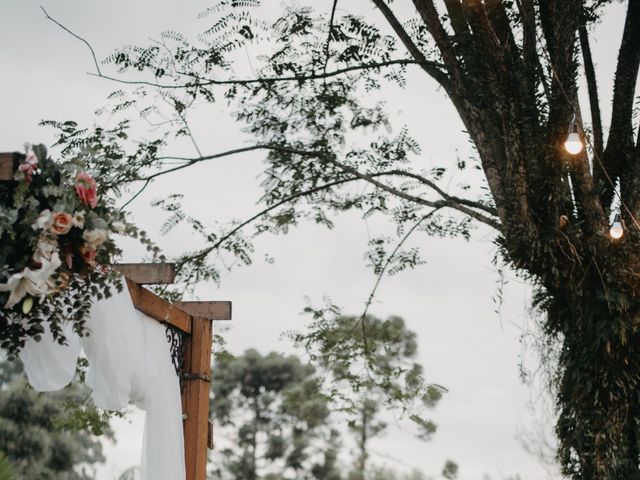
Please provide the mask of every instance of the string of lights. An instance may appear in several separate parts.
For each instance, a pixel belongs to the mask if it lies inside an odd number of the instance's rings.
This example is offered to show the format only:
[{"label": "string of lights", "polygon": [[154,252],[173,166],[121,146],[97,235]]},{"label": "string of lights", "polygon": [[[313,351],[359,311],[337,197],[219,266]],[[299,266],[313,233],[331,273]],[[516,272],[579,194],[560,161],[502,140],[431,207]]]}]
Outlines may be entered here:
[{"label": "string of lights", "polygon": [[[620,210],[624,209],[627,214],[634,224],[636,228],[640,231],[640,224],[624,201],[620,193],[605,167],[603,162],[593,145],[584,127],[577,114],[577,109],[567,93],[565,88],[561,81],[546,45],[539,36],[535,23],[535,18],[533,21],[524,10],[521,10],[521,16],[532,26],[536,36],[536,39],[542,50],[548,62],[554,79],[558,85],[562,94],[570,107],[572,111],[572,118],[569,124],[567,137],[564,143],[565,150],[571,155],[578,155],[584,150],[584,144],[580,135],[580,130],[591,151],[594,158],[603,172],[605,177],[613,189],[614,194],[620,202]],[[612,239],[619,240],[624,235],[625,227],[624,222],[621,217],[621,212],[619,210],[615,215],[610,227],[609,233]]]}]

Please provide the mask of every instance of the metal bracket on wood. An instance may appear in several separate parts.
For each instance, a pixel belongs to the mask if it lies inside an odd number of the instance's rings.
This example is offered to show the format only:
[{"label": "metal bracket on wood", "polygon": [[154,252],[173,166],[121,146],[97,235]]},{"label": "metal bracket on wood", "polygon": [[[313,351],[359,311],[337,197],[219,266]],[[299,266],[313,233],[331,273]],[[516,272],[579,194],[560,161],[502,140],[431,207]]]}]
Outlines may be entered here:
[{"label": "metal bracket on wood", "polygon": [[177,376],[181,378],[184,368],[184,359],[185,345],[184,334],[171,326],[167,325],[165,331],[165,332],[168,343],[169,341],[171,358]]},{"label": "metal bracket on wood", "polygon": [[211,376],[207,374],[199,373],[186,373],[186,372],[181,374],[181,378],[187,380],[201,380],[206,382],[209,383],[211,382]]}]

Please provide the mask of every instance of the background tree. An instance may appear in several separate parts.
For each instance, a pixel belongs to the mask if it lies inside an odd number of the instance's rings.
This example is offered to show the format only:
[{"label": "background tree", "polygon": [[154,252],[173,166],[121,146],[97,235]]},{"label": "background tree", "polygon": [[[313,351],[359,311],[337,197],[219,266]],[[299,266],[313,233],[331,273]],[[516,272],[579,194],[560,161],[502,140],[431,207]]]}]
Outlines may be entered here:
[{"label": "background tree", "polygon": [[326,435],[330,448],[336,437],[327,426],[329,412],[326,399],[320,393],[318,380],[312,366],[304,365],[296,356],[286,356],[274,352],[263,356],[255,350],[247,350],[243,355],[236,357],[218,357],[215,367],[212,408],[214,419],[224,428],[222,436],[232,441],[230,447],[221,443],[222,467],[218,467],[213,478],[243,480],[302,478],[311,479],[330,479],[333,472],[331,448],[327,449],[323,459],[313,444]]},{"label": "background tree", "polygon": [[[303,365],[298,357],[272,353],[263,356],[254,350],[248,350],[242,355],[234,358],[229,356],[216,357],[213,406],[215,419],[222,428],[218,430],[219,449],[222,461],[216,463],[213,479],[256,479],[273,480],[298,479],[320,480],[403,479],[409,480],[427,478],[418,471],[405,475],[369,462],[371,439],[382,433],[386,425],[382,418],[382,408],[392,404],[390,400],[393,395],[404,395],[397,377],[405,377],[404,355],[411,357],[415,354],[415,334],[405,329],[402,320],[395,316],[385,322],[372,317],[367,320],[374,332],[369,340],[373,349],[368,357],[371,375],[358,371],[363,364],[357,348],[357,335],[344,339],[344,334],[351,324],[349,317],[341,317],[341,324],[345,329],[322,334],[335,340],[342,337],[340,350],[349,353],[336,358],[333,354],[336,350],[327,344],[323,345],[328,356],[318,359],[321,369],[317,374],[312,366]],[[423,389],[421,401],[432,406],[442,393],[432,389]],[[448,460],[442,471],[443,478],[456,479],[457,465]],[[376,380],[382,381],[381,371],[385,369],[393,385],[375,385]],[[328,396],[321,394],[322,381],[332,386]],[[355,453],[347,454],[346,443],[356,445]],[[429,435],[435,431],[435,424],[429,423]],[[420,419],[420,424],[423,428],[428,423]],[[354,437],[347,442],[347,433]],[[414,367],[412,377],[418,376]]]},{"label": "background tree", "polygon": [[19,360],[0,363],[0,450],[15,470],[16,478],[52,480],[89,480],[94,478],[93,464],[104,461],[99,435],[111,436],[108,424],[108,415],[97,411],[90,402],[90,393],[84,385],[72,384],[60,391],[52,393],[37,393],[26,383]]},{"label": "background tree", "polygon": [[[184,282],[218,278],[214,253],[237,255],[245,263],[250,263],[252,233],[286,232],[288,227],[306,218],[331,227],[330,212],[358,209],[366,216],[385,215],[397,224],[398,238],[373,240],[370,255],[376,273],[394,272],[419,263],[418,251],[401,248],[411,234],[467,235],[471,222],[484,224],[495,231],[501,259],[537,287],[535,306],[539,307],[551,357],[558,412],[559,456],[565,475],[583,479],[640,479],[638,435],[640,366],[639,227],[636,216],[640,207],[639,146],[633,109],[640,56],[640,0],[629,0],[618,56],[613,91],[603,100],[612,102],[611,120],[602,119],[589,32],[611,0],[454,0],[370,1],[377,11],[365,19],[344,11],[351,6],[337,1],[285,8],[274,22],[251,14],[259,0],[221,0],[201,15],[211,24],[194,42],[174,31],[147,47],[124,47],[107,59],[121,71],[147,72],[143,79],[104,74],[96,61],[96,74],[142,88],[129,95],[123,90],[113,95],[115,113],[134,105],[148,121],[161,104],[172,108],[173,124],[157,122],[179,136],[191,136],[188,121],[193,106],[225,100],[256,143],[224,152],[199,152],[193,157],[160,153],[131,175],[144,182],[200,162],[253,150],[266,150],[263,209],[254,216],[220,231],[184,214],[175,198],[159,204],[172,213],[167,228],[186,219],[203,237],[203,247],[178,258]],[[406,128],[389,131],[390,119],[374,93],[388,84],[404,85],[407,67],[421,70],[425,89],[440,87],[457,111],[476,150],[480,188],[444,189],[442,181],[447,163],[425,172],[411,164],[421,150]],[[576,118],[577,134],[589,147],[571,156],[562,147],[572,118]],[[238,54],[246,48],[257,53],[251,62],[257,74],[252,79],[235,76]],[[62,125],[61,143],[72,150],[93,133]],[[606,233],[614,213],[619,213],[627,226],[622,239],[613,239]],[[577,85],[585,78],[588,101],[581,103]],[[404,21],[396,13],[400,6],[411,7],[411,17]],[[369,190],[352,188],[357,184],[369,184]]]},{"label": "background tree", "polygon": [[15,480],[15,475],[14,470],[10,463],[4,454],[0,452],[0,480]]},{"label": "background tree", "polygon": [[[369,463],[371,440],[385,433],[387,419],[383,414],[394,408],[401,409],[401,414],[414,420],[420,431],[415,435],[427,440],[435,431],[435,424],[423,417],[424,410],[434,407],[444,391],[443,387],[427,384],[423,378],[422,367],[416,362],[417,344],[415,333],[407,329],[403,318],[393,317],[383,320],[368,315],[360,324],[355,317],[341,316],[333,319],[334,309],[312,310],[315,319],[309,334],[291,333],[291,337],[302,345],[319,369],[317,374],[312,367],[302,365],[297,357],[273,353],[263,356],[251,349],[238,358],[221,357],[216,360],[213,407],[219,423],[231,427],[224,430],[233,440],[233,446],[221,449],[225,464],[217,474],[222,478],[288,478],[295,471],[295,478],[355,480],[390,474]],[[356,452],[350,456],[350,469],[344,468],[344,443],[340,438],[349,432]],[[454,479],[458,467],[449,460],[443,470]]]},{"label": "background tree", "polygon": [[395,316],[383,320],[367,314],[363,318],[344,316],[333,317],[333,309],[316,310],[308,309],[314,313],[315,320],[307,333],[293,335],[294,339],[303,346],[324,373],[323,377],[330,397],[346,417],[348,426],[357,447],[357,454],[348,480],[363,480],[371,474],[368,467],[371,440],[385,433],[389,417],[383,419],[383,413],[388,414],[395,409],[401,414],[410,418],[418,428],[417,437],[428,441],[436,430],[436,425],[424,417],[426,410],[434,407],[446,389],[438,385],[427,384],[423,376],[423,367],[414,360],[417,355],[417,343],[416,334],[407,328],[402,318]]}]

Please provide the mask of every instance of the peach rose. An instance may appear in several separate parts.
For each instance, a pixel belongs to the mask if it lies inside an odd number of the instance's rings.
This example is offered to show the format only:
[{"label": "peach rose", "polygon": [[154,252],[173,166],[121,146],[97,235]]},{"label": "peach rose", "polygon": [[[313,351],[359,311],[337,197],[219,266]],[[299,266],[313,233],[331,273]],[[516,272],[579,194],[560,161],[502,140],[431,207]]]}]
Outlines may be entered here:
[{"label": "peach rose", "polygon": [[53,222],[50,228],[52,232],[58,235],[64,235],[68,233],[71,228],[73,224],[73,215],[63,212],[55,212],[52,217]]},{"label": "peach rose", "polygon": [[87,172],[79,172],[76,177],[76,181],[75,190],[81,202],[94,208],[97,206],[97,185],[94,179]]}]

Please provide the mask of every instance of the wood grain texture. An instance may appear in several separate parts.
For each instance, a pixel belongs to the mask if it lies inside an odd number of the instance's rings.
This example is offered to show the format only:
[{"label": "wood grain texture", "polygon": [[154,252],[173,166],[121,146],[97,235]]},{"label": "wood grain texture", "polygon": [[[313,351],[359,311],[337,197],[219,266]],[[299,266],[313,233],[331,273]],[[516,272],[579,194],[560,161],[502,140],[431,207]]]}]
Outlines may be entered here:
[{"label": "wood grain texture", "polygon": [[[184,425],[185,452],[186,480],[206,480],[206,467],[208,456],[209,432],[209,406],[210,382],[200,379],[187,380],[182,396],[183,410],[186,414]],[[213,336],[212,323],[209,319],[195,317],[193,319],[191,336],[186,338],[185,359],[185,366],[186,372],[202,375],[211,378],[211,356]]]},{"label": "wood grain texture", "polygon": [[163,323],[170,325],[183,333],[190,334],[192,327],[191,322],[192,320],[189,314],[150,291],[127,278],[127,286],[129,290],[134,307],[138,310],[152,318]]},{"label": "wood grain texture", "polygon": [[16,161],[15,157],[13,153],[0,153],[0,181],[8,181],[13,180],[14,175],[16,166]]},{"label": "wood grain texture", "polygon": [[170,284],[174,283],[176,274],[175,269],[175,265],[170,263],[152,263],[148,264],[140,263],[123,263],[119,264],[113,264],[112,267],[122,273],[128,279],[140,285],[151,284]]},{"label": "wood grain texture", "polygon": [[228,301],[190,301],[184,302],[175,302],[174,305],[195,317],[205,318],[211,320],[231,320],[232,316],[232,302]]}]

